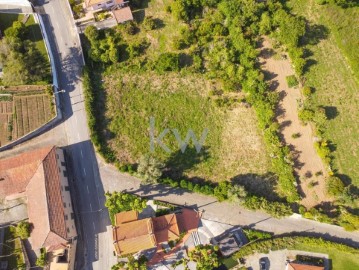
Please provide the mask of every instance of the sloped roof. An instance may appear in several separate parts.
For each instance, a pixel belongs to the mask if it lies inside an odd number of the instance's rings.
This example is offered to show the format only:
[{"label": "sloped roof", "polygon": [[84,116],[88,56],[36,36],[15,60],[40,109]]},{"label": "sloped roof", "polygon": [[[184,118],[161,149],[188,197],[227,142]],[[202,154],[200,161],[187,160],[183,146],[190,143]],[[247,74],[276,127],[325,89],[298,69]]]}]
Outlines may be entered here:
[{"label": "sloped roof", "polygon": [[88,7],[98,4],[104,3],[109,0],[85,0],[85,4],[87,8]]},{"label": "sloped roof", "polygon": [[112,11],[113,14],[118,24],[119,23],[123,23],[127,21],[132,21],[133,19],[132,11],[131,11],[130,7],[125,7],[123,8],[117,9]]},{"label": "sloped roof", "polygon": [[129,222],[134,221],[138,219],[138,212],[136,211],[126,211],[118,213],[117,213],[114,218],[115,218],[115,225],[120,225],[120,224]]},{"label": "sloped roof", "polygon": [[169,214],[167,215],[161,216],[153,218],[152,218],[155,236],[158,243],[166,242],[172,240],[179,238],[180,232],[177,221],[176,215],[174,214]]},{"label": "sloped roof", "polygon": [[181,213],[177,214],[177,221],[179,225],[180,231],[181,232],[191,232],[197,230],[198,226],[200,221],[201,215],[199,212],[189,209],[184,208]]},{"label": "sloped roof", "polygon": [[[33,229],[31,233],[31,241],[34,251],[43,247],[49,247],[61,244],[66,244],[67,235],[65,222],[58,164],[56,158],[56,147],[49,147],[33,151],[8,159],[0,160],[0,175],[6,179],[0,182],[0,191],[2,187],[6,188],[7,196],[16,193],[25,192],[28,203],[27,207],[28,211],[29,222],[33,224]],[[7,187],[14,184],[14,188]]]},{"label": "sloped roof", "polygon": [[129,254],[142,250],[145,250],[151,248],[156,247],[156,240],[153,234],[153,229],[152,220],[149,218],[146,219],[138,220],[126,223],[119,224],[119,225],[113,228],[113,237],[115,248],[117,253],[122,255]]},{"label": "sloped roof", "polygon": [[19,193],[25,192],[26,187],[31,179],[37,170],[39,166],[48,154],[52,147],[48,147],[37,150],[28,152],[14,157],[0,160],[0,197],[4,197],[12,195]]},{"label": "sloped roof", "polygon": [[289,263],[287,269],[290,270],[323,270],[325,269],[324,266],[316,266],[304,264],[293,263]]}]

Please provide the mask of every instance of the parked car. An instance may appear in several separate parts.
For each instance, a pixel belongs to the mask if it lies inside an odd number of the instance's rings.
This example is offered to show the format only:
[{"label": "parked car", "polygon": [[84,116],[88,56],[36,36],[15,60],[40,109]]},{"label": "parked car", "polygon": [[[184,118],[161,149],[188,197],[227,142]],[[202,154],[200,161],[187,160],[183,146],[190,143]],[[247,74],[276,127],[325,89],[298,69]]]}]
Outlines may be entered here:
[{"label": "parked car", "polygon": [[265,257],[261,258],[260,257],[259,264],[260,270],[267,270],[267,258],[263,258]]}]

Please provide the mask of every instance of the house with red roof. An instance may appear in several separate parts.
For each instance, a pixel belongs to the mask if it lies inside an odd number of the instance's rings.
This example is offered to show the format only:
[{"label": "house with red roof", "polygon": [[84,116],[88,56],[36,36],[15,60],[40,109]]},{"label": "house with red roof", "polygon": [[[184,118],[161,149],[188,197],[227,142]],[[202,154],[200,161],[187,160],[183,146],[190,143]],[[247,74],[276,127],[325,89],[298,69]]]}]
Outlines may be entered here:
[{"label": "house with red roof", "polygon": [[[62,259],[62,263],[66,263],[70,268],[74,261],[74,257],[70,259],[70,254],[74,253],[74,245],[77,235],[75,224],[70,192],[63,150],[55,147],[48,147],[24,153],[17,156],[0,160],[0,197],[6,200],[10,200],[22,197],[26,198],[29,222],[32,224],[32,228],[29,239],[33,250],[37,250],[45,248],[48,253],[55,252],[60,256],[67,254],[67,260]],[[56,265],[56,257],[54,261]]]}]

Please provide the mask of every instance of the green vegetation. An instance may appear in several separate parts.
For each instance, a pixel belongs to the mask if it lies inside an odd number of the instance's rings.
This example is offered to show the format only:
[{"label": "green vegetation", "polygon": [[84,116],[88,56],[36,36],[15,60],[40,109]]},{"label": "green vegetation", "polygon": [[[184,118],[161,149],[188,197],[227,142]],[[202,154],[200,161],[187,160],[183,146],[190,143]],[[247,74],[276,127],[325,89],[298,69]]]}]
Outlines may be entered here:
[{"label": "green vegetation", "polygon": [[124,269],[133,270],[146,270],[147,268],[147,258],[144,256],[142,256],[136,260],[133,256],[129,256],[128,258],[128,262],[121,262],[111,267],[111,270],[120,270],[126,268]]},{"label": "green vegetation", "polygon": [[359,24],[359,6],[346,8],[330,3],[323,5],[318,5],[316,1],[300,0],[298,1],[289,1],[288,5],[293,8],[293,12],[306,18],[312,25],[306,38],[308,44],[306,48],[310,54],[308,60],[310,64],[305,74],[306,84],[314,89],[312,93],[308,104],[311,110],[317,112],[318,107],[324,106],[326,119],[319,124],[317,136],[335,145],[335,151],[330,153],[332,157],[331,164],[332,171],[344,180],[358,186],[359,169],[356,165],[359,152],[359,146],[358,142],[359,130],[356,124],[359,118],[358,106],[359,98],[358,92],[359,84],[359,55],[358,36],[355,31]]},{"label": "green vegetation", "polygon": [[[4,255],[0,257],[0,261],[7,261],[8,263],[8,268],[10,269],[25,270],[25,265],[24,258],[22,253],[21,244],[21,240],[17,237],[16,232],[14,227],[7,227],[3,230],[5,230],[4,239],[4,243],[2,246],[2,255]],[[9,256],[3,257],[6,255],[11,255]]]},{"label": "green vegetation", "polygon": [[298,86],[298,81],[295,76],[296,75],[290,75],[292,76],[288,76],[287,75],[286,80],[289,88],[290,86],[290,88]]},{"label": "green vegetation", "polygon": [[44,268],[47,264],[48,263],[47,258],[47,253],[45,248],[42,248],[41,251],[40,255],[37,259],[36,262],[36,266],[38,266]]},{"label": "green vegetation", "polygon": [[139,161],[137,172],[144,181],[146,183],[155,183],[158,181],[162,174],[162,168],[165,166],[153,157],[149,156],[142,156]]},{"label": "green vegetation", "polygon": [[31,225],[30,223],[25,221],[20,221],[22,222],[18,223],[15,229],[16,236],[21,238],[22,239],[26,239],[30,237],[30,231]]},{"label": "green vegetation", "polygon": [[251,242],[257,240],[270,239],[272,236],[272,234],[266,232],[250,229],[243,229],[243,231],[247,238],[249,242]]},{"label": "green vegetation", "polygon": [[[37,84],[45,84],[51,81],[50,67],[47,54],[43,52],[44,44],[39,26],[34,23],[34,18],[30,16],[28,23],[26,25],[19,21],[13,21],[12,26],[5,29],[4,32],[5,37],[2,40],[0,46],[0,60],[3,65],[3,73],[2,82],[6,85]],[[1,13],[0,16],[4,16]]]},{"label": "green vegetation", "polygon": [[106,196],[106,200],[105,205],[108,209],[110,217],[113,225],[114,223],[114,215],[120,212],[125,211],[129,211],[134,210],[140,212],[146,207],[147,200],[143,199],[140,197],[136,195],[120,192],[116,192],[110,193],[108,192],[104,195]]},{"label": "green vegetation", "polygon": [[195,262],[197,263],[196,268],[198,270],[203,270],[212,269],[219,266],[220,262],[218,250],[219,250],[218,246],[207,245],[203,246],[204,245],[200,245],[195,247],[195,249],[190,251],[188,255],[190,260]]},{"label": "green vegetation", "polygon": [[292,250],[298,250],[328,254],[330,259],[332,259],[332,265],[333,269],[348,269],[353,270],[358,268],[359,264],[356,258],[359,256],[359,250],[345,245],[317,238],[293,236],[291,237],[281,237],[264,240],[255,241],[241,248],[234,256],[236,259],[245,257],[254,253],[254,251],[260,253],[269,253],[270,250],[274,251],[275,250],[287,249]]}]

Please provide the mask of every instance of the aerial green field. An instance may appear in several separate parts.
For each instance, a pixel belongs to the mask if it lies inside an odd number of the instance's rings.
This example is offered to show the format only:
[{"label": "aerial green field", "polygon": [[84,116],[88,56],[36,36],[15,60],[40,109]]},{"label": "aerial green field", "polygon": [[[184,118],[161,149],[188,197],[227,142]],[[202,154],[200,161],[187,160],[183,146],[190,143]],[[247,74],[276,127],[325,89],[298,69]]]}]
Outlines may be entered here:
[{"label": "aerial green field", "polygon": [[[25,24],[27,28],[27,38],[36,43],[36,46],[45,58],[46,59],[48,59],[48,56],[43,38],[39,25],[36,23],[33,15],[30,15],[28,19]],[[7,28],[11,27],[14,21],[22,21],[24,18],[24,14],[18,14],[0,13],[0,29],[3,35],[5,33],[4,32]]]},{"label": "aerial green field", "polygon": [[331,259],[332,267],[331,269],[336,270],[355,270],[359,269],[359,263],[357,259],[357,254],[347,253],[349,252],[344,252],[334,248],[328,247],[330,248],[318,247],[317,245],[303,244],[298,244],[291,248],[292,249],[297,250],[301,250],[305,251],[312,252],[327,254],[329,255],[329,259]]},{"label": "aerial green field", "polygon": [[343,179],[357,185],[359,184],[359,169],[358,165],[359,145],[359,130],[358,126],[359,112],[359,67],[359,36],[357,35],[359,24],[359,7],[350,8],[344,9],[334,5],[318,5],[315,1],[307,0],[301,0],[297,1],[289,1],[289,5],[293,8],[293,12],[303,16],[313,25],[319,26],[315,32],[313,29],[313,35],[319,41],[306,46],[310,52],[309,60],[312,64],[305,74],[306,80],[306,84],[315,88],[315,92],[313,96],[313,104],[319,106],[324,106],[328,119],[325,124],[325,136],[330,140],[333,145],[334,150],[334,168]]}]

